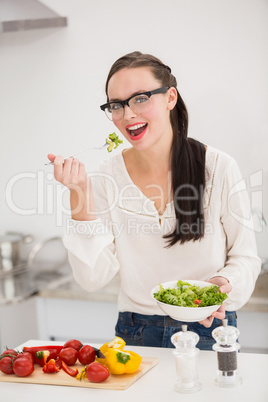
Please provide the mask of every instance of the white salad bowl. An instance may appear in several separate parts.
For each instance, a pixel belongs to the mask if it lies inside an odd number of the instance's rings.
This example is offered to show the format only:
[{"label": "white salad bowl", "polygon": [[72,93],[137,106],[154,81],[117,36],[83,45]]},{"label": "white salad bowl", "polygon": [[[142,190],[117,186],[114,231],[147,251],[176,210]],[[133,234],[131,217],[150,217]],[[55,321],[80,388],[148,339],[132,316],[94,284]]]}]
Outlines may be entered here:
[{"label": "white salad bowl", "polygon": [[[157,293],[160,289],[159,284],[151,290],[151,295],[154,300],[158,305],[163,312],[172,318],[179,321],[188,322],[198,322],[203,320],[210,316],[214,312],[219,309],[220,305],[215,305],[203,307],[184,307],[172,305],[158,301],[154,296],[154,293]],[[191,285],[201,286],[200,288],[213,285],[212,283],[203,281],[193,280],[183,280]],[[177,281],[166,282],[161,284],[164,289],[169,288],[177,288]]]}]

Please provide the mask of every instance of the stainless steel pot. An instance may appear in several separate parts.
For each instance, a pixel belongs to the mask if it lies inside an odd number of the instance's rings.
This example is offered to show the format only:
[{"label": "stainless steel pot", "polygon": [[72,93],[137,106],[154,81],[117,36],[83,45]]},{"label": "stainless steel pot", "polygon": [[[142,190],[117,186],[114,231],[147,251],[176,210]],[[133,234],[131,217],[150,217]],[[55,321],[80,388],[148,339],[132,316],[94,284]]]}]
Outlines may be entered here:
[{"label": "stainless steel pot", "polygon": [[27,265],[29,268],[38,270],[40,274],[40,272],[54,272],[64,266],[68,261],[68,257],[66,248],[63,245],[61,237],[52,237],[54,238],[49,238],[41,242],[36,244],[30,252],[27,259]]},{"label": "stainless steel pot", "polygon": [[6,234],[0,237],[0,271],[11,271],[23,262],[22,259],[22,249],[23,245],[33,242],[33,237],[30,235],[24,235],[20,233],[12,232],[7,232]]}]

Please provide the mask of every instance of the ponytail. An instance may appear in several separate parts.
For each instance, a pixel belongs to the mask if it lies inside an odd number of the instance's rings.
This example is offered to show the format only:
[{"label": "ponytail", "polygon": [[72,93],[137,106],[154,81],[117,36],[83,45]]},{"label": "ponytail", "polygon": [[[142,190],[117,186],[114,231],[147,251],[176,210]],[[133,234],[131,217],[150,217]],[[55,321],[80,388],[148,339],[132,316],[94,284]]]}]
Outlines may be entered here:
[{"label": "ponytail", "polygon": [[178,242],[182,244],[189,241],[195,241],[201,239],[204,235],[203,193],[205,182],[205,147],[202,143],[190,138],[182,139],[180,145],[174,137],[171,158],[172,182],[173,196],[176,221],[176,226],[172,233],[162,236],[169,241],[167,247],[171,247]]}]

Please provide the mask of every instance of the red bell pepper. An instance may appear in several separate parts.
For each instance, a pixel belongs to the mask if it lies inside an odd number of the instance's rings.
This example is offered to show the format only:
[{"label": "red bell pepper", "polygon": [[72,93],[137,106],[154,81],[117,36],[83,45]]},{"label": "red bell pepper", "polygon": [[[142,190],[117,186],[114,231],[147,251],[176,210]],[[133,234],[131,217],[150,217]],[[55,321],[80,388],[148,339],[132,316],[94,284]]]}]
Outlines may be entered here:
[{"label": "red bell pepper", "polygon": [[69,375],[73,377],[75,377],[78,373],[78,368],[73,369],[67,365],[63,360],[61,363],[61,365],[62,369]]},{"label": "red bell pepper", "polygon": [[50,353],[50,358],[53,359],[57,359],[59,352],[62,350],[63,346],[55,345],[49,345],[45,346],[41,346],[29,347],[25,347],[23,348],[23,352],[31,352],[34,358],[35,358],[35,353],[41,351],[49,351]]},{"label": "red bell pepper", "polygon": [[45,365],[46,362],[50,356],[50,352],[47,350],[42,350],[44,351],[39,351],[34,354],[34,362],[41,366],[41,367]]},{"label": "red bell pepper", "polygon": [[45,373],[52,373],[59,372],[61,367],[61,362],[60,360],[50,359],[43,367],[44,374]]}]

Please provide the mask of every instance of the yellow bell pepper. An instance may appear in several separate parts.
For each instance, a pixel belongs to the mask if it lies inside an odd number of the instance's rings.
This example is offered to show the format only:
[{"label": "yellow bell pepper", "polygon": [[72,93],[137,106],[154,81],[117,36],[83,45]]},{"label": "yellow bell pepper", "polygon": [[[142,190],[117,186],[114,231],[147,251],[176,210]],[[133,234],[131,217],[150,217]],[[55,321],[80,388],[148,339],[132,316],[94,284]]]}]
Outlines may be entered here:
[{"label": "yellow bell pepper", "polygon": [[76,375],[76,379],[80,380],[81,381],[88,376],[86,376],[86,372],[87,366],[83,367],[85,368],[82,368],[80,372]]},{"label": "yellow bell pepper", "polygon": [[109,370],[111,374],[115,374],[118,375],[128,373],[133,373],[137,371],[142,361],[142,357],[135,352],[122,350],[122,349],[109,348],[105,354],[105,363]]},{"label": "yellow bell pepper", "polygon": [[[109,348],[123,349],[126,344],[126,343],[123,339],[119,337],[115,337],[111,342],[108,342],[101,346],[100,351],[105,355]],[[105,364],[105,358],[96,358],[97,361],[103,364]]]}]

